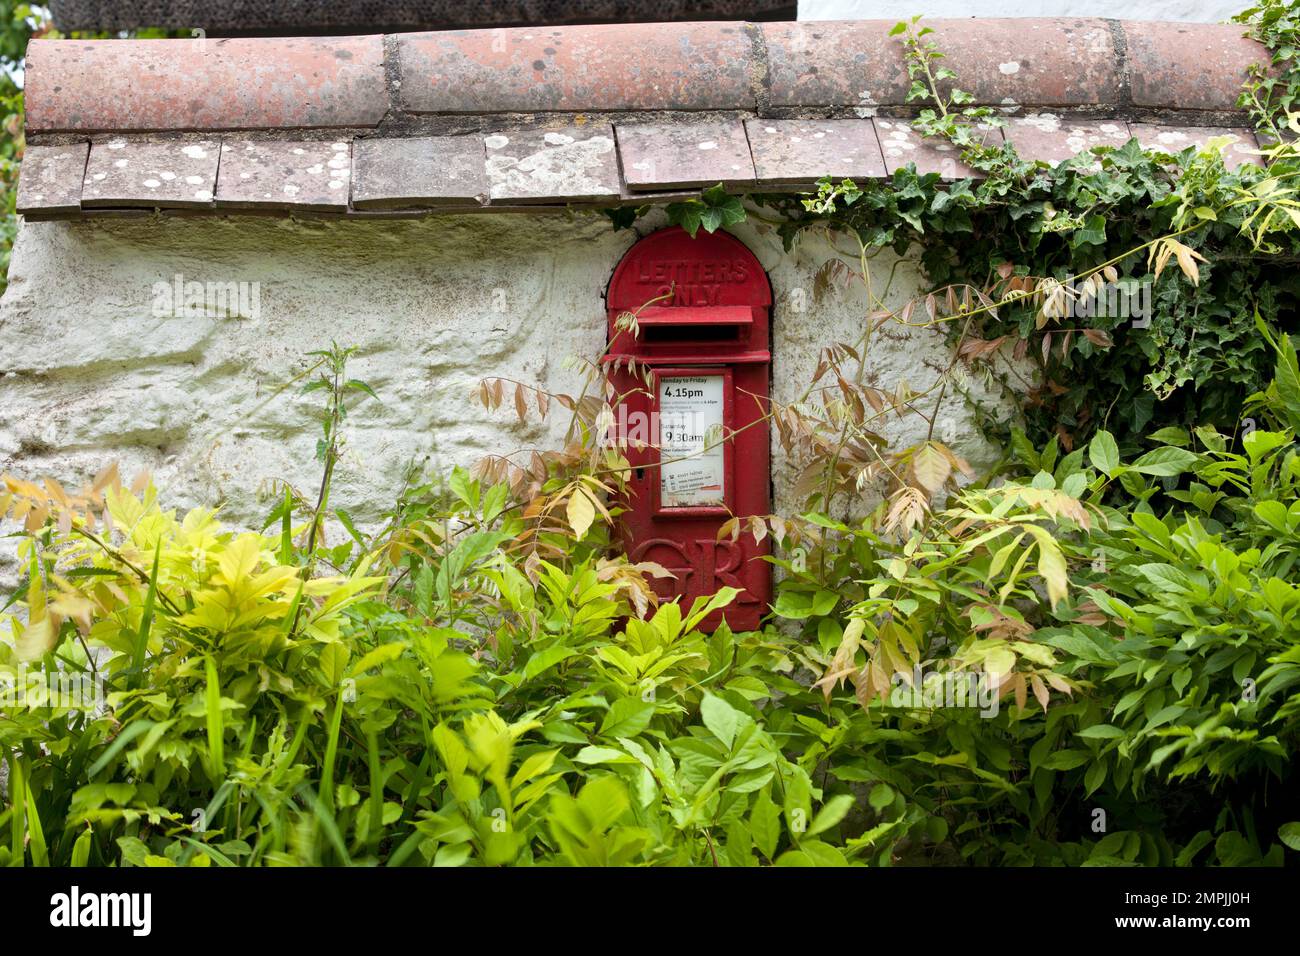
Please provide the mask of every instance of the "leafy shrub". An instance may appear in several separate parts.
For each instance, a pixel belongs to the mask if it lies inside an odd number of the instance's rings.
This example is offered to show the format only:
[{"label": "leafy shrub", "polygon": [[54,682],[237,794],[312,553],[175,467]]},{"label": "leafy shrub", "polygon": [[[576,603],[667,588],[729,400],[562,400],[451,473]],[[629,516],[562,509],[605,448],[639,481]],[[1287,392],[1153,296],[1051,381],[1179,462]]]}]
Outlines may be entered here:
[{"label": "leafy shrub", "polygon": [[[1285,818],[1294,799],[1300,676],[1300,589],[1293,583],[1300,518],[1300,461],[1292,431],[1252,430],[1233,451],[1228,437],[1204,427],[1194,434],[1165,429],[1159,446],[1124,464],[1112,435],[1100,431],[1088,446],[1058,460],[1054,445],[1041,454],[1021,446],[1029,478],[965,490],[922,534],[899,539],[809,515],[805,519],[828,532],[806,565],[783,580],[775,612],[800,622],[808,646],[802,657],[828,693],[844,681],[852,684],[864,715],[840,720],[873,728],[843,735],[849,753],[867,739],[876,746],[829,771],[890,781],[921,808],[944,813],[964,857],[982,862],[1190,862],[1211,841],[1221,862],[1277,862],[1296,834]],[[892,706],[891,688],[914,672],[979,668],[995,673],[1012,702],[988,721],[975,712]],[[1294,348],[1283,339],[1270,394],[1257,396],[1261,413],[1289,424],[1300,420],[1300,385]],[[1098,842],[1082,842],[1098,808],[1107,812],[1112,827]],[[834,616],[837,607],[849,616],[842,630]]]},{"label": "leafy shrub", "polygon": [[[1274,385],[1254,399],[1263,427],[1243,438],[1240,452],[1214,430],[1159,433],[1157,447],[1126,462],[1108,432],[1067,456],[1019,443],[1022,473],[970,485],[934,514],[889,501],[859,523],[812,512],[753,524],[804,550],[798,562],[784,555],[774,625],[760,632],[701,631],[702,622],[736,595],[730,588],[688,607],[658,601],[649,581],[662,570],[610,554],[610,450],[575,446],[545,462],[545,480],[486,483],[459,469],[446,482],[409,488],[383,527],[367,538],[344,520],[345,539],[330,545],[313,498],[288,489],[263,533],[233,532],[203,508],[181,517],[163,509],[147,480],[126,489],[111,468],[80,492],[8,478],[0,509],[24,526],[20,548],[29,572],[0,651],[0,672],[23,691],[0,720],[8,778],[6,863],[144,865],[366,864],[409,865],[821,865],[914,863],[1276,863],[1297,829],[1285,818],[1294,800],[1300,591],[1291,581],[1300,529],[1300,465],[1290,427],[1300,418],[1295,352],[1282,338]],[[372,394],[344,374],[345,352],[322,353],[323,465],[336,459],[346,403]],[[101,708],[66,698],[58,676],[81,675],[105,691]],[[970,688],[970,700],[944,700],[950,686]]]}]

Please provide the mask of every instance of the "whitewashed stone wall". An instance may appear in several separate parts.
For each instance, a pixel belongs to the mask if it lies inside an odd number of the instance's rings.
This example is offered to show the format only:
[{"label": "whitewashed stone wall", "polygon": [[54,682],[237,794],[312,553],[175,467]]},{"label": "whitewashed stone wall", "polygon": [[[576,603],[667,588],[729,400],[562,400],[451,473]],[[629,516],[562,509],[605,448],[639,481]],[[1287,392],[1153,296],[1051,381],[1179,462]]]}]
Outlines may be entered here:
[{"label": "whitewashed stone wall", "polygon": [[[314,457],[321,393],[304,396],[290,382],[310,361],[305,353],[337,343],[359,349],[349,371],[374,386],[383,402],[364,401],[347,424],[347,453],[337,472],[333,503],[373,522],[394,499],[409,465],[442,469],[495,453],[554,443],[543,426],[517,424],[512,409],[489,416],[469,395],[482,376],[500,375],[573,393],[581,383],[570,357],[596,355],[605,342],[604,292],[614,266],[638,235],[614,231],[603,216],[481,214],[410,221],[301,222],[264,218],[150,218],[25,224],[17,240],[8,290],[0,306],[0,472],[78,483],[115,459],[127,474],[148,467],[171,505],[220,504],[229,521],[257,525],[272,505],[266,492],[277,478],[311,490],[320,474]],[[831,251],[822,240],[809,238],[788,255],[774,233],[745,226],[736,231],[769,271],[775,297],[773,395],[788,402],[805,391],[823,346],[858,340],[868,308],[859,286],[833,291],[818,304],[811,300],[814,276]],[[186,282],[257,283],[257,318],[185,318],[154,315],[157,284],[172,285],[179,274]],[[887,388],[904,378],[918,390],[929,384],[949,353],[938,333],[896,330],[873,347],[869,373]],[[936,433],[978,464],[992,460],[960,398],[948,400]],[[915,263],[901,262],[885,300],[899,305],[920,286]],[[788,467],[776,448],[777,509],[792,511]],[[925,428],[919,420],[891,425],[898,437],[914,441]],[[880,292],[894,260],[884,252],[875,265]],[[12,580],[12,567],[0,564],[0,585]]]}]

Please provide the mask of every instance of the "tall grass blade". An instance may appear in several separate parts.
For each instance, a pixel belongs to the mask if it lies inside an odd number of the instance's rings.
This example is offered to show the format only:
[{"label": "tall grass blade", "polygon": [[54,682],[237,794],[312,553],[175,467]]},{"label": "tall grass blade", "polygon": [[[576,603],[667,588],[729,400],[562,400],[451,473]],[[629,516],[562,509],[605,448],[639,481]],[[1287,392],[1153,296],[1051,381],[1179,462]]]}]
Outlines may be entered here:
[{"label": "tall grass blade", "polygon": [[50,867],[48,849],[34,795],[31,789],[30,781],[25,781],[25,789],[27,809],[27,826],[32,855],[33,864],[38,867]]},{"label": "tall grass blade", "polygon": [[157,592],[157,586],[162,538],[160,536],[156,545],[152,568],[131,664],[129,686],[136,689],[140,684],[148,643],[153,621]]},{"label": "tall grass blade", "polygon": [[292,500],[290,488],[286,485],[284,493],[284,499],[281,516],[281,536],[279,561],[281,565],[291,565],[293,557],[292,526]]},{"label": "tall grass blade", "polygon": [[211,776],[214,783],[224,780],[225,774],[225,765],[223,744],[224,724],[221,706],[221,692],[216,665],[212,657],[208,656],[205,661],[206,682],[205,697],[206,723]]},{"label": "tall grass blade", "polygon": [[377,736],[373,731],[367,734],[370,793],[369,795],[368,846],[372,852],[377,850],[383,829],[383,792],[384,788],[382,768]]},{"label": "tall grass blade", "polygon": [[88,826],[78,837],[73,847],[71,857],[71,867],[76,868],[82,868],[88,866],[90,853],[93,841],[93,832]]},{"label": "tall grass blade", "polygon": [[341,689],[337,695],[335,708],[331,720],[320,784],[319,798],[331,811],[333,808],[333,785],[335,764],[341,727],[344,700]]},{"label": "tall grass blade", "polygon": [[327,838],[344,864],[350,866],[352,862],[332,812],[321,800],[308,795],[316,818],[324,831]]},{"label": "tall grass blade", "polygon": [[19,760],[13,758],[10,763],[9,791],[11,806],[11,866],[25,866],[26,801],[20,796],[26,792],[26,786],[23,763]]}]

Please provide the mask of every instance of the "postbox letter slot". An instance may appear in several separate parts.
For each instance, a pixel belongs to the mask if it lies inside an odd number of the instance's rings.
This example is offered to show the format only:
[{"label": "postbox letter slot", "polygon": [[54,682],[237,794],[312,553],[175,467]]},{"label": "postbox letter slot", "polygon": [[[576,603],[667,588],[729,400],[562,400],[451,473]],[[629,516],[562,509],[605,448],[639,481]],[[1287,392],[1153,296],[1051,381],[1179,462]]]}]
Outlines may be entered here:
[{"label": "postbox letter slot", "polygon": [[723,343],[740,341],[742,334],[747,335],[753,324],[753,309],[741,306],[722,306],[718,307],[652,307],[644,309],[638,317],[641,338],[646,344],[699,343]]},{"label": "postbox letter slot", "polygon": [[651,345],[695,342],[720,344],[739,341],[740,331],[745,327],[738,325],[690,325],[678,326],[652,325],[641,328],[641,341]]},{"label": "postbox letter slot", "polygon": [[653,327],[670,327],[677,328],[695,326],[747,326],[753,324],[753,311],[751,307],[737,306],[720,306],[718,307],[651,307],[643,309],[638,316],[638,323],[642,328]]}]

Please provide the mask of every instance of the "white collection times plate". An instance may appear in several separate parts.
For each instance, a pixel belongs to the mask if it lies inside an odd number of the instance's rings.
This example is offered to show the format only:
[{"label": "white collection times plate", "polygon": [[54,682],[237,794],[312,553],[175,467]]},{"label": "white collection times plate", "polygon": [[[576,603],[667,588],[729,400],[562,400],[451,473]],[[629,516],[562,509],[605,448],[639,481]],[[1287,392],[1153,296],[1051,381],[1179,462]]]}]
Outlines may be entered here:
[{"label": "white collection times plate", "polygon": [[660,423],[660,506],[665,508],[718,507],[725,503],[724,434],[724,376],[716,374],[693,376],[660,376],[658,384]]}]

